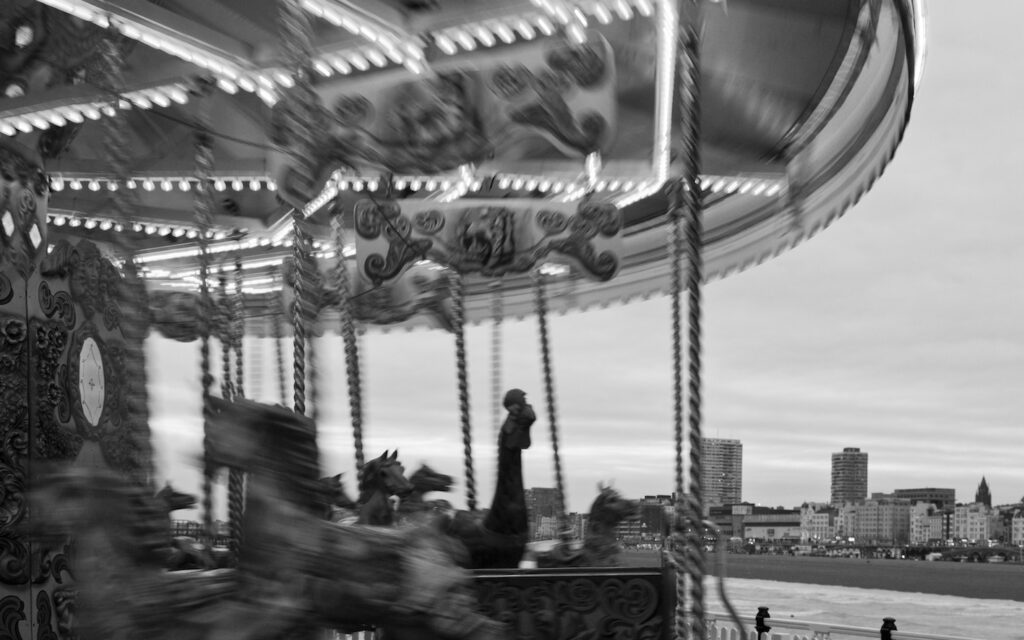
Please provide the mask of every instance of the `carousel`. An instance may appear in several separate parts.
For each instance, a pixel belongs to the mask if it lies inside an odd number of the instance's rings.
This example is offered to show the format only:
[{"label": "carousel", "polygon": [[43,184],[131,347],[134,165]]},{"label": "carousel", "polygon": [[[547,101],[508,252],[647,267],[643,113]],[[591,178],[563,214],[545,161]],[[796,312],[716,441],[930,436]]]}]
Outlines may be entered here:
[{"label": "carousel", "polygon": [[[0,470],[0,622],[9,638],[275,638],[370,629],[385,638],[706,638],[704,520],[701,480],[701,289],[705,281],[756,265],[809,238],[851,208],[881,174],[902,139],[922,71],[924,39],[922,0],[203,0],[9,0],[0,7]],[[612,530],[636,506],[608,488],[599,492],[585,539],[574,541],[567,527],[547,314],[655,296],[671,296],[673,408],[675,519],[665,562],[649,569],[616,568]],[[464,510],[422,500],[423,492],[447,489],[453,479],[425,468],[407,476],[396,451],[364,453],[359,334],[398,326],[451,332],[459,370],[451,406],[460,419],[467,503]],[[213,543],[213,481],[226,476],[229,526],[223,554],[187,548],[170,539],[169,514],[191,500],[154,485],[146,384],[144,341],[152,332],[201,346],[195,369],[203,399],[203,539]],[[490,323],[498,361],[503,318],[536,317],[545,386],[536,411],[518,389],[504,389],[496,365],[490,401],[498,418],[498,484],[488,510],[477,504],[464,331],[469,323]],[[524,568],[526,516],[520,457],[536,420],[550,431],[562,535],[536,568]],[[318,358],[345,359],[358,499],[347,499],[338,478],[323,478],[318,455]],[[275,337],[280,404],[266,405],[245,398],[243,336]],[[317,349],[324,331],[342,335],[343,354]],[[356,522],[335,520],[347,508]]]}]

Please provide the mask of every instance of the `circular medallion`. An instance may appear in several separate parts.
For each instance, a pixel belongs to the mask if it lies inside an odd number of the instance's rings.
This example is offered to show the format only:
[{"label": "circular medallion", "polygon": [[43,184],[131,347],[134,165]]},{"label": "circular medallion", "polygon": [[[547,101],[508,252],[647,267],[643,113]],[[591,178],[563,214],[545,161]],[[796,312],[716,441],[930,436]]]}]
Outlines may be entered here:
[{"label": "circular medallion", "polygon": [[85,338],[79,356],[79,390],[81,402],[81,410],[86,420],[93,426],[97,426],[103,411],[105,392],[105,380],[102,356],[99,347],[93,338]]}]

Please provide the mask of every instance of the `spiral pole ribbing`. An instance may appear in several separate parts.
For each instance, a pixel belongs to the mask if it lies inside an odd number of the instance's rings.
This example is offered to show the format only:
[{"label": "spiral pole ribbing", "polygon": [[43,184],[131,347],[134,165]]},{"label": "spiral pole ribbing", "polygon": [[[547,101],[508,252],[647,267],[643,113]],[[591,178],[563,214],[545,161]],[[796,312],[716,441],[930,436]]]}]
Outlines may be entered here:
[{"label": "spiral pole ribbing", "polygon": [[[127,457],[124,463],[131,479],[141,485],[146,484],[152,476],[152,460],[149,429],[149,415],[146,390],[146,368],[143,342],[148,329],[149,316],[148,301],[144,283],[138,273],[136,262],[136,247],[130,236],[135,207],[134,192],[127,188],[129,151],[127,136],[127,124],[123,111],[117,110],[113,117],[103,119],[103,151],[117,189],[110,193],[114,212],[126,232],[113,234],[124,257],[123,303],[121,307],[121,323],[125,336],[126,423],[132,430],[125,442]],[[122,51],[114,41],[115,36],[112,32],[103,39],[101,55],[102,84],[116,91],[121,92],[124,87]]]},{"label": "spiral pole ribbing", "polygon": [[[244,398],[243,374],[244,376],[243,348],[245,327],[244,322],[244,309],[243,278],[241,256],[236,253],[234,267],[234,295],[232,299],[233,320],[231,324],[233,330],[232,341],[235,351],[235,367],[234,398]],[[233,557],[237,559],[242,545],[242,522],[244,514],[244,474],[240,469],[231,468],[228,477],[228,508],[230,540],[228,545]]]},{"label": "spiral pole ribbing", "polygon": [[217,317],[219,321],[220,339],[222,365],[221,394],[224,399],[229,401],[233,399],[235,394],[232,378],[233,374],[231,360],[232,336],[232,318],[230,302],[228,295],[226,274],[222,273],[219,279],[219,307]]},{"label": "spiral pole ribbing", "polygon": [[458,389],[461,425],[468,510],[472,511],[476,510],[476,488],[472,449],[472,435],[465,337],[465,311],[464,288],[462,275],[453,270],[449,276],[449,283],[455,323],[454,324]]},{"label": "spiral pole ribbing", "polygon": [[332,218],[332,224],[335,235],[336,253],[337,260],[335,272],[342,337],[344,344],[348,393],[354,443],[357,472],[361,472],[365,464],[365,458],[363,442],[363,417],[359,352],[351,301],[351,281],[347,262],[348,258],[344,255],[345,235],[339,214]]},{"label": "spiral pole ribbing", "polygon": [[707,572],[703,541],[702,432],[702,288],[703,272],[702,245],[702,194],[700,186],[700,34],[702,27],[700,2],[691,7],[689,19],[683,21],[679,59],[680,79],[680,111],[683,115],[681,147],[682,172],[680,192],[685,220],[686,263],[688,299],[687,334],[688,380],[688,435],[689,455],[688,484],[682,518],[677,517],[683,529],[682,562],[686,584],[686,602],[685,621],[679,619],[681,613],[677,608],[677,635],[685,627],[691,640],[703,640],[706,636],[703,578]]},{"label": "spiral pole ribbing", "polygon": [[538,321],[546,402],[553,455],[557,498],[557,514],[560,536],[567,530],[566,504],[567,502],[560,455],[553,368],[551,354],[547,317],[547,310],[546,289],[543,275],[538,273],[534,277],[535,289],[535,304]]},{"label": "spiral pole ribbing", "polygon": [[244,399],[244,349],[245,327],[245,307],[243,287],[243,269],[240,255],[236,255],[234,266],[234,296],[233,300],[234,320],[234,338],[233,342],[235,353],[235,395]]},{"label": "spiral pole ribbing", "polygon": [[502,284],[500,280],[496,280],[491,284],[492,294],[491,374],[492,396],[492,420],[495,437],[497,436],[502,424],[502,408],[503,404],[502,381],[502,327],[504,312],[502,292]]}]

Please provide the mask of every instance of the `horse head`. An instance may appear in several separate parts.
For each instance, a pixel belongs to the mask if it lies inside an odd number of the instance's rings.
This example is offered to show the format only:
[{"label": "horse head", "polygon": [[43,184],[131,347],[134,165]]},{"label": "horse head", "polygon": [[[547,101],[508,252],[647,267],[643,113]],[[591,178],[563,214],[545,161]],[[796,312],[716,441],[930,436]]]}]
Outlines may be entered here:
[{"label": "horse head", "polygon": [[600,524],[613,527],[623,521],[638,518],[640,514],[639,501],[625,499],[617,490],[609,486],[598,484],[599,492],[592,505],[589,518],[589,522],[593,524]]},{"label": "horse head", "polygon": [[412,484],[415,490],[421,494],[425,494],[433,491],[446,492],[450,491],[454,480],[452,476],[437,472],[427,465],[423,463],[409,478],[410,483]]},{"label": "horse head", "polygon": [[340,473],[333,476],[325,477],[320,479],[321,487],[323,490],[322,500],[324,505],[328,508],[336,507],[344,509],[354,509],[358,506],[356,502],[349,497],[342,482],[342,478],[343,474]]},{"label": "horse head", "polygon": [[175,491],[168,482],[160,491],[156,493],[155,497],[161,504],[165,505],[168,513],[178,510],[194,508],[197,503],[196,495]]},{"label": "horse head", "polygon": [[[361,496],[376,493],[381,493],[387,496],[396,495],[400,497],[408,496],[414,488],[404,473],[404,468],[398,460],[398,450],[390,454],[387,450],[378,458],[368,461],[364,466],[359,486]],[[366,502],[361,498],[360,502]]]}]

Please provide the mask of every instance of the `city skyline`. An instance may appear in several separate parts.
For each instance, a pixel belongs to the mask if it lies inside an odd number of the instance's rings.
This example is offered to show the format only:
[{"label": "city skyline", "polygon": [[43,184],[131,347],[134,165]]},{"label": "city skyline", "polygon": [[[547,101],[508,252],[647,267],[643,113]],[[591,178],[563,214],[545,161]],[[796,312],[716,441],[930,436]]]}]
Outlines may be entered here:
[{"label": "city skyline", "polygon": [[[994,504],[1016,502],[1024,493],[1018,457],[1024,446],[1024,404],[1018,386],[1024,375],[1024,301],[1018,293],[1024,266],[1024,224],[1019,217],[1014,161],[1024,139],[1016,114],[1019,91],[1006,62],[1024,58],[1024,48],[1012,28],[1024,18],[1024,4],[1001,0],[986,5],[990,12],[955,3],[932,3],[929,7],[927,64],[906,135],[889,169],[850,212],[805,243],[759,266],[711,283],[704,290],[703,436],[739,439],[744,443],[744,498],[763,505],[791,505],[829,499],[829,454],[853,443],[872,454],[868,493],[903,487],[950,486],[961,497],[972,496],[982,475],[987,478]],[[672,490],[674,461],[669,300],[655,299],[550,318],[561,456],[570,510],[586,511],[600,482],[612,482],[628,497]],[[398,448],[410,472],[422,461],[459,479],[450,501],[465,505],[453,338],[436,330],[366,335],[363,342],[367,452]],[[152,425],[160,479],[169,478],[186,491],[199,489],[197,459],[201,446],[197,347],[153,338],[148,345]],[[553,486],[553,464],[535,318],[503,323],[503,386],[525,389],[538,414],[533,447],[524,453],[525,486]],[[341,342],[336,336],[318,342],[323,472],[344,472],[351,492],[354,474]],[[490,504],[495,461],[490,392],[490,327],[486,323],[467,330],[478,505]],[[246,354],[248,365],[264,364],[261,375],[248,374],[249,393],[277,401],[273,352],[267,344]]]}]

